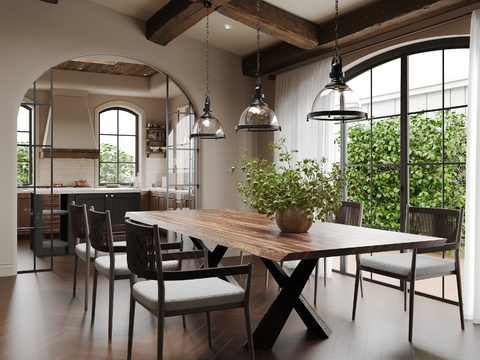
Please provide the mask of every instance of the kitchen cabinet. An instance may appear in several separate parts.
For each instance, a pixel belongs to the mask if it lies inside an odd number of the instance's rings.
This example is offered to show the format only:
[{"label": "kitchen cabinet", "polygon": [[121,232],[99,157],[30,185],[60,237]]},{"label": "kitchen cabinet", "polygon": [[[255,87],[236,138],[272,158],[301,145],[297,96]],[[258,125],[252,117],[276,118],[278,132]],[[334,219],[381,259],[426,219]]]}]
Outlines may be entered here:
[{"label": "kitchen cabinet", "polygon": [[17,239],[28,239],[30,235],[30,229],[21,229],[30,227],[30,193],[18,193],[17,196]]},{"label": "kitchen cabinet", "polygon": [[53,204],[53,210],[60,210],[59,195],[54,193],[53,196],[48,194],[49,195],[43,195],[43,206],[44,214],[49,214],[43,216],[43,227],[48,227],[48,228],[43,229],[43,235],[44,239],[50,240],[50,230],[49,228],[51,225],[53,228],[53,235],[54,239],[59,239],[60,233],[60,215],[53,215],[52,217],[49,212],[52,208],[52,202]]},{"label": "kitchen cabinet", "polygon": [[150,192],[148,191],[142,191],[141,194],[141,211],[149,211],[150,209]]},{"label": "kitchen cabinet", "polygon": [[86,204],[88,210],[92,205],[96,211],[104,211],[109,210],[111,218],[112,225],[124,225],[124,219],[126,211],[137,211],[141,210],[141,196],[140,192],[129,193],[113,192],[111,193],[105,193],[97,194],[93,193],[85,194],[72,194],[68,195],[69,203],[73,200],[78,205]]}]

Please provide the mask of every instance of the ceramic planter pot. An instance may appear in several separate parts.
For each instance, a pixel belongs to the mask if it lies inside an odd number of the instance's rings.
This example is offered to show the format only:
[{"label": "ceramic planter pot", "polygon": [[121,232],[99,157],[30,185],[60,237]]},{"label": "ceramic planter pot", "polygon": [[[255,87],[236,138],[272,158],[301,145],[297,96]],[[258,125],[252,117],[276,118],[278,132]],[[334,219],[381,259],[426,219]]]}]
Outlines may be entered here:
[{"label": "ceramic planter pot", "polygon": [[313,221],[307,219],[308,214],[304,212],[300,211],[293,207],[289,207],[284,210],[277,210],[275,217],[277,225],[282,232],[293,233],[299,233],[308,232],[308,231],[312,225]]}]

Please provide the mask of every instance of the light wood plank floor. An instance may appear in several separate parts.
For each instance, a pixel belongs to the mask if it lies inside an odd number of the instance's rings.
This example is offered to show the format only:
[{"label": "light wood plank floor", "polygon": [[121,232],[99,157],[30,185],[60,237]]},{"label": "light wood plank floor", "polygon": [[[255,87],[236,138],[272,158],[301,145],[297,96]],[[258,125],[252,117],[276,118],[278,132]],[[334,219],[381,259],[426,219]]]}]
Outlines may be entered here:
[{"label": "light wood plank floor", "polygon": [[[351,320],[354,279],[334,273],[326,286],[319,286],[317,310],[333,329],[333,335],[327,339],[318,338],[306,329],[297,314],[293,311],[273,350],[255,350],[256,359],[281,360],[348,359],[455,359],[467,360],[480,359],[480,326],[467,321],[465,330],[461,331],[457,307],[418,296],[416,300],[413,344],[407,342],[408,314],[403,311],[403,296],[400,291],[365,282],[365,297],[359,299],[356,321]],[[96,320],[90,321],[91,311],[84,312],[83,287],[84,263],[80,262],[80,272],[76,298],[72,297],[74,255],[54,257],[54,271],[0,278],[0,359],[13,360],[46,359],[50,360],[69,359],[125,359],[128,327],[129,281],[116,281],[115,288],[114,331],[112,342],[107,341],[108,296],[106,279],[100,276]],[[166,319],[165,359],[248,359],[247,352],[242,345],[246,338],[243,311],[236,309],[212,313],[212,321],[214,341],[213,348],[209,349],[206,334],[206,320],[204,314],[187,316],[187,330],[183,329],[180,317]],[[137,305],[133,354],[134,359],[156,359],[156,318]],[[246,257],[245,262],[254,262],[254,273],[252,299],[252,321],[255,327],[277,293],[277,285],[270,276],[269,287],[264,286],[264,265],[258,258]],[[313,303],[313,281],[309,281],[303,293]],[[238,263],[238,258],[226,258],[224,264]]]}]

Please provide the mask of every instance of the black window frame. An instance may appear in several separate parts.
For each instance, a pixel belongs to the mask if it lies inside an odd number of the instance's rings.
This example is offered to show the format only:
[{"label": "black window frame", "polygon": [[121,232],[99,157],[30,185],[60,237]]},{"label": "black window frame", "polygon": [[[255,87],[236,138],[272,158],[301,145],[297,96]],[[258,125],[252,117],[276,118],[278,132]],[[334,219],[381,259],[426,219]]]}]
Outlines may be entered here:
[{"label": "black window frame", "polygon": [[32,185],[33,156],[33,150],[32,135],[33,109],[29,106],[21,104],[21,107],[29,111],[29,127],[28,131],[19,130],[17,129],[17,133],[28,133],[29,143],[27,144],[18,144],[18,137],[17,140],[17,167],[19,162],[18,159],[18,147],[28,147],[28,161],[24,162],[28,164],[28,182],[20,184],[18,177],[18,172],[17,175],[17,184],[24,185]]},{"label": "black window frame", "polygon": [[[139,158],[139,132],[138,127],[139,119],[139,115],[135,112],[127,108],[116,106],[118,107],[111,107],[104,109],[98,113],[98,146],[101,151],[101,135],[112,136],[116,136],[117,157],[116,162],[107,162],[112,164],[116,164],[116,182],[101,182],[101,170],[102,164],[107,163],[101,161],[101,155],[98,164],[98,181],[99,185],[113,184],[124,185],[129,185],[131,182],[125,182],[123,183],[119,182],[119,178],[120,170],[119,171],[120,164],[125,163],[119,161],[119,141],[121,137],[135,137],[135,162],[134,177],[137,173],[139,168],[138,164]],[[127,112],[135,116],[135,135],[123,135],[119,134],[119,117],[120,111]],[[101,114],[111,111],[116,111],[117,113],[116,120],[117,118],[117,133],[102,134],[100,131],[101,127]]]}]

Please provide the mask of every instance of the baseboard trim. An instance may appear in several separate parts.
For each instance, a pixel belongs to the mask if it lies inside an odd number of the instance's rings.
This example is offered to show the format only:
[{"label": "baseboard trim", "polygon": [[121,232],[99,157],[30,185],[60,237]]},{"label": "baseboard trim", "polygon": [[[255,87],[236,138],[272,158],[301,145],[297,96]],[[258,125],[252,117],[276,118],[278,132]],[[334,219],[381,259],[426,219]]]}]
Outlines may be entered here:
[{"label": "baseboard trim", "polygon": [[17,275],[17,271],[14,268],[13,264],[0,264],[0,277],[14,276]]}]

